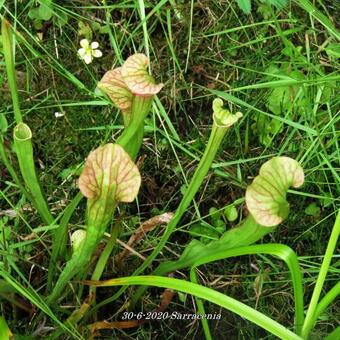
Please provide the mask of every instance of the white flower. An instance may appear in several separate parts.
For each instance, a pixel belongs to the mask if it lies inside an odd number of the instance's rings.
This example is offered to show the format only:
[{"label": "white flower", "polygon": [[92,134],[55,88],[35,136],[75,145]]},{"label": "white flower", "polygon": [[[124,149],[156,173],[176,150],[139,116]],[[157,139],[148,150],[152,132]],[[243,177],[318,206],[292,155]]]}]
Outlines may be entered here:
[{"label": "white flower", "polygon": [[83,47],[79,49],[78,52],[79,57],[84,60],[86,64],[90,64],[92,61],[94,57],[98,58],[102,56],[102,52],[98,49],[99,45],[99,43],[94,41],[90,44],[88,40],[83,38],[80,42],[80,46]]},{"label": "white flower", "polygon": [[65,114],[65,112],[58,112],[58,111],[54,113],[55,117],[58,118],[63,117]]}]

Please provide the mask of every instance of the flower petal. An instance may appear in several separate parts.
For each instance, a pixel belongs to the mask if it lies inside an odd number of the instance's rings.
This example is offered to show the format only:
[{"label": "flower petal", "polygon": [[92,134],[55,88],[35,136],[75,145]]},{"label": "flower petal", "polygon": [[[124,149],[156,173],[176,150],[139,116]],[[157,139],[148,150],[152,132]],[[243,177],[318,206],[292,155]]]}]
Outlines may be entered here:
[{"label": "flower petal", "polygon": [[131,110],[132,100],[132,94],[126,85],[122,77],[121,73],[121,69],[120,67],[113,70],[107,71],[98,84],[98,87],[109,96],[113,103],[124,113],[130,114]]},{"label": "flower petal", "polygon": [[83,56],[83,60],[84,60],[86,64],[90,64],[91,63],[93,59],[92,54],[88,53],[87,53]]},{"label": "flower petal", "polygon": [[261,166],[259,175],[253,180],[252,184],[247,187],[246,194],[246,204],[248,209],[251,214],[259,224],[270,227],[280,224],[287,216],[289,212],[289,204],[286,200],[286,195],[289,188],[291,185],[295,188],[300,187],[304,181],[304,175],[303,170],[297,161],[291,158],[282,156],[284,157],[275,157],[265,163]]},{"label": "flower petal", "polygon": [[93,49],[97,49],[99,47],[99,43],[95,41],[91,43],[91,48]]},{"label": "flower petal", "polygon": [[78,54],[82,59],[86,53],[86,52],[85,48],[82,48],[78,49]]},{"label": "flower petal", "polygon": [[80,46],[85,49],[87,49],[89,46],[89,41],[86,39],[82,39],[80,42]]},{"label": "flower petal", "polygon": [[92,50],[92,56],[98,58],[102,56],[102,52],[100,50],[96,49],[94,50]]},{"label": "flower petal", "polygon": [[122,76],[128,88],[130,89],[132,93],[143,96],[151,96],[158,93],[164,85],[162,84],[156,84],[152,76],[148,74],[147,67],[149,63],[147,57],[143,54],[134,54],[128,58],[125,62],[122,67]]}]

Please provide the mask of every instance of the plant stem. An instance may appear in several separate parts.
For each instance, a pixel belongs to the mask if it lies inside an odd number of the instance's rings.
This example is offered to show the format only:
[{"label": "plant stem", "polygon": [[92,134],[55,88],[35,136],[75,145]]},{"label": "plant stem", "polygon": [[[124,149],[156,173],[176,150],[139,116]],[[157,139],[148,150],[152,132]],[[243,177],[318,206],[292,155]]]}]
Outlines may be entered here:
[{"label": "plant stem", "polygon": [[162,249],[175,228],[182,217],[188,208],[190,204],[202,183],[209,170],[217,152],[222,141],[226,131],[224,128],[220,128],[214,125],[207,146],[190,183],[173,217],[167,226],[166,230],[157,246],[142,265],[136,270],[136,275],[142,272],[145,268],[149,266],[159,253]]},{"label": "plant stem", "polygon": [[21,122],[15,127],[13,132],[14,138],[15,149],[19,163],[20,169],[26,186],[30,194],[33,204],[45,222],[45,223],[49,224],[53,223],[54,219],[50,212],[48,205],[44,196],[38,179],[36,174],[33,156],[33,149],[31,141],[32,135],[30,128],[25,124]]},{"label": "plant stem", "polygon": [[301,335],[306,340],[308,336],[315,323],[315,315],[320,295],[327,275],[330,263],[332,259],[337,242],[340,232],[340,210],[339,210],[326,250],[324,257],[316,283],[314,289],[310,303],[307,312],[304,324],[303,325]]},{"label": "plant stem", "polygon": [[15,77],[15,71],[13,54],[12,33],[9,22],[5,18],[2,21],[2,30],[1,28],[2,35],[3,49],[8,80],[9,85],[11,93],[12,100],[14,113],[16,122],[18,124],[22,122],[22,118],[20,109],[18,93],[17,85]]},{"label": "plant stem", "polygon": [[[110,255],[111,254],[113,249],[116,244],[116,242],[119,232],[119,225],[115,225],[111,234],[111,236],[105,247],[98,260],[96,266],[92,275],[91,280],[95,281],[100,279],[102,274],[104,270]],[[90,290],[90,294],[92,303],[93,302],[95,298],[96,291],[96,287],[91,285]]]},{"label": "plant stem", "polygon": [[[217,152],[225,134],[227,129],[223,127],[218,127],[214,123],[207,146],[189,185],[173,217],[169,223],[157,246],[144,262],[132,275],[138,275],[146,269],[152,262],[163,248],[172,233],[189,206],[202,183],[209,170]],[[136,302],[135,300],[132,305]]]},{"label": "plant stem", "polygon": [[[185,268],[190,268],[201,258],[205,258],[210,255],[210,256],[214,257],[215,254],[228,250],[250,245],[260,239],[268,233],[273,231],[276,228],[269,228],[257,224],[253,217],[250,215],[242,221],[240,225],[225,232],[220,239],[212,242],[206,245],[194,241],[188,245],[180,258],[175,261],[164,262],[159,265],[152,274],[155,275],[164,275],[171,272]],[[142,286],[137,289],[130,302],[130,306],[134,306],[136,303],[144,293],[148,287]]]},{"label": "plant stem", "polygon": [[[225,134],[228,128],[222,127],[218,127],[214,122],[207,146],[195,172],[187,190],[186,191],[173,217],[169,223],[166,230],[155,249],[138,269],[134,271],[132,275],[139,275],[147,267],[152,263],[164,246],[183,215],[186,211],[204,179],[209,170],[217,152]],[[106,302],[111,302],[119,298],[121,294],[125,291],[126,287],[122,287],[114,296],[98,304],[94,308],[90,313],[99,308]],[[140,287],[139,294],[136,293],[130,302],[131,308],[137,301],[141,292],[146,290],[148,287]]]},{"label": "plant stem", "polygon": [[150,110],[153,98],[154,97],[144,97],[135,95],[133,99],[132,106],[132,115],[128,127],[124,130],[122,134],[117,140],[117,144],[121,145],[130,156],[134,161],[142,144],[144,129],[144,120],[146,116]]},{"label": "plant stem", "polygon": [[71,279],[83,271],[88,265],[91,259],[91,257],[103,235],[108,224],[112,217],[113,212],[115,208],[115,202],[108,203],[105,196],[98,199],[88,199],[87,210],[87,226],[85,239],[78,250],[73,253],[72,258],[68,261],[59,278],[51,294],[48,298],[48,303],[55,302],[61,295],[64,289]]}]

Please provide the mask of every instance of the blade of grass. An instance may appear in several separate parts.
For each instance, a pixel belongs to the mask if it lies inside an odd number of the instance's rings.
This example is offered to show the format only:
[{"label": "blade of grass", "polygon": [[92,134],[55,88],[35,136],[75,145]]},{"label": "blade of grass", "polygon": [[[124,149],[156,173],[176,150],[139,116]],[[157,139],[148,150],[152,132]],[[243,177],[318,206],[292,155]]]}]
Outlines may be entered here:
[{"label": "blade of grass", "polygon": [[8,80],[9,85],[11,93],[12,100],[15,119],[17,124],[22,122],[22,118],[20,109],[18,93],[17,85],[15,77],[15,71],[13,51],[14,48],[12,31],[9,23],[6,19],[2,18],[2,27],[1,31],[2,35],[3,50],[5,58],[5,62]]},{"label": "blade of grass", "polygon": [[[209,324],[206,318],[201,318],[201,321],[205,337],[206,340],[212,340],[211,332],[209,326]],[[196,300],[197,307],[199,314],[204,315],[206,314],[205,311],[204,305],[202,299],[200,299],[197,297],[195,297],[195,302]],[[198,283],[197,278],[196,272],[196,268],[192,268],[190,272],[190,281],[197,284]]]},{"label": "blade of grass", "polygon": [[184,72],[186,73],[188,69],[188,66],[190,57],[192,38],[192,33],[193,15],[193,10],[194,2],[195,1],[191,0],[190,9],[190,15],[189,30],[188,41],[187,54],[186,59],[185,68]]},{"label": "blade of grass", "polygon": [[340,294],[340,282],[339,282],[334,286],[333,286],[331,290],[330,289],[318,304],[314,314],[314,323],[313,321],[314,325],[318,318],[327,308]]},{"label": "blade of grass", "polygon": [[339,40],[340,40],[340,33],[335,27],[331,21],[322,13],[308,0],[294,0],[295,3],[302,8],[323,25],[333,36]]},{"label": "blade of grass", "polygon": [[328,271],[340,233],[340,210],[338,210],[337,218],[336,218],[329,241],[327,247],[325,254],[315,286],[313,292],[302,329],[302,336],[306,339],[314,325],[315,318],[315,314],[317,307],[320,295],[325,281]]},{"label": "blade of grass", "polygon": [[[12,276],[9,272],[5,271],[4,272],[0,266],[0,276],[2,276],[4,280],[10,284],[18,293],[29,300],[32,304],[36,306],[46,314],[52,320],[57,324],[64,330],[77,339],[83,340],[83,338],[76,329],[67,327],[63,322],[58,319],[56,315],[52,312],[45,302],[43,297],[39,296],[36,291],[32,288],[28,282],[26,282],[27,286],[24,286]],[[11,259],[9,259],[12,267],[22,278],[26,278],[18,269]]]},{"label": "blade of grass", "polygon": [[[138,0],[139,12],[139,13],[141,20],[143,30],[144,42],[144,43],[146,54],[149,60],[150,60],[149,40],[147,25],[147,20],[145,14],[145,8],[144,1],[142,0]],[[149,70],[150,68],[150,63],[149,65]]]},{"label": "blade of grass", "polygon": [[283,261],[284,261],[289,269],[292,281],[294,293],[295,307],[295,325],[297,334],[300,334],[304,319],[303,287],[302,284],[302,275],[296,254],[290,247],[280,244],[264,244],[260,245],[254,245],[245,247],[241,247],[211,254],[202,257],[191,266],[194,268],[204,264],[223,259],[236,256],[256,254],[266,254],[278,257]]},{"label": "blade of grass", "polygon": [[68,224],[70,219],[74,211],[80,202],[83,197],[80,191],[68,205],[64,211],[63,215],[60,221],[59,227],[54,231],[52,246],[52,253],[50,258],[48,275],[47,284],[47,291],[51,291],[50,290],[52,284],[52,280],[56,278],[55,277],[56,267],[58,258],[63,254],[64,256],[66,249],[67,238]]},{"label": "blade of grass", "polygon": [[237,314],[282,339],[289,340],[302,340],[299,336],[288,329],[265,315],[235,299],[209,288],[190,282],[183,280],[157,276],[133,276],[129,277],[125,277],[109,280],[99,282],[87,281],[84,283],[101,287],[107,287],[123,285],[136,285],[153,286],[171,289],[186,293],[213,303]]}]

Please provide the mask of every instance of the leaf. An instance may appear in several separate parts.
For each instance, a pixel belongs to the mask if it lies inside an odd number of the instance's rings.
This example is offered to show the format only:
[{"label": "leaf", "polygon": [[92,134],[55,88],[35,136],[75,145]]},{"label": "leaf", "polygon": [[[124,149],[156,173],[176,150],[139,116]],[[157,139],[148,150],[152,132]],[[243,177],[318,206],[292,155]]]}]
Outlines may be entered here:
[{"label": "leaf", "polygon": [[110,27],[108,25],[104,25],[100,27],[99,32],[101,34],[109,34],[110,32]]},{"label": "leaf", "polygon": [[272,11],[270,6],[266,3],[260,3],[258,7],[257,12],[261,14],[265,20],[271,19],[270,18],[272,14]]},{"label": "leaf", "polygon": [[241,10],[246,14],[250,14],[251,10],[251,1],[249,0],[237,0],[238,5]]},{"label": "leaf", "polygon": [[232,114],[229,110],[223,108],[223,103],[222,99],[218,98],[215,98],[212,105],[213,111],[213,118],[214,122],[217,126],[222,127],[228,128],[234,124],[243,116],[241,112],[237,112],[236,114]]},{"label": "leaf", "polygon": [[41,0],[41,5],[40,5],[38,10],[39,16],[42,20],[47,21],[51,19],[54,13],[53,10],[51,1],[46,1],[42,2]]},{"label": "leaf", "polygon": [[103,77],[98,84],[98,86],[103,92],[107,94],[114,104],[124,113],[129,114],[131,113],[132,99],[132,94],[131,92],[125,83],[123,79],[121,71],[123,69],[120,67],[113,70],[106,72]]},{"label": "leaf", "polygon": [[246,201],[247,207],[251,214],[260,225],[269,227],[278,225],[288,216],[289,210],[289,205],[285,198],[289,187],[292,186],[296,188],[300,187],[304,181],[304,175],[303,170],[297,161],[288,157],[275,157],[265,163],[261,166],[259,175],[253,180],[252,184],[247,187],[246,194]]},{"label": "leaf", "polygon": [[[296,95],[302,87],[302,85],[291,85],[289,86],[280,86],[273,89],[267,101],[266,105],[271,111],[277,115],[279,115],[284,112],[291,111],[295,108],[295,111],[300,111],[306,107],[306,99],[303,95],[296,99]],[[275,76],[283,76],[289,79],[300,81],[306,80],[303,74],[297,70],[291,71],[282,67],[280,69],[276,69]]]},{"label": "leaf", "polygon": [[67,24],[68,20],[69,19],[67,14],[65,12],[59,11],[57,17],[57,22],[59,26],[63,26]]},{"label": "leaf", "polygon": [[224,214],[226,217],[228,221],[232,222],[236,220],[238,216],[238,213],[236,207],[232,205],[228,205],[224,210]]},{"label": "leaf", "polygon": [[121,70],[121,73],[125,83],[132,93],[143,96],[151,96],[156,94],[163,88],[164,84],[155,84],[153,77],[149,74],[147,70],[149,62],[147,57],[143,54],[138,53],[129,57],[124,63]]},{"label": "leaf", "polygon": [[89,24],[82,22],[84,21],[79,21],[78,24],[79,29],[78,30],[78,36],[82,36],[91,41],[92,41],[92,34],[93,36],[92,30]]},{"label": "leaf", "polygon": [[213,240],[217,240],[219,237],[219,233],[212,227],[202,222],[203,223],[198,223],[192,226],[189,230],[189,234],[193,236],[200,236],[204,238],[202,239],[206,238],[210,241]]},{"label": "leaf", "polygon": [[219,234],[223,234],[226,230],[226,225],[224,221],[220,219],[218,219],[213,221],[213,224],[216,230]]},{"label": "leaf", "polygon": [[33,24],[35,29],[39,31],[40,30],[43,28],[43,23],[42,19],[38,18],[36,18],[35,20],[34,18]]},{"label": "leaf", "polygon": [[90,153],[87,159],[82,173],[79,179],[79,187],[84,196],[88,198],[98,198],[104,196],[113,199],[118,202],[131,202],[134,200],[138,193],[141,182],[141,177],[138,169],[129,156],[122,147],[117,144],[109,143],[96,149]]},{"label": "leaf", "polygon": [[201,257],[199,256],[205,253],[205,247],[201,242],[196,239],[192,239],[188,245],[185,248],[179,260],[185,263],[187,262],[191,263],[195,261],[195,259]]},{"label": "leaf", "polygon": [[320,216],[320,212],[321,210],[319,206],[315,203],[314,202],[310,204],[309,204],[305,210],[306,215],[310,215],[311,216],[316,217]]},{"label": "leaf", "polygon": [[332,58],[339,59],[340,57],[340,45],[337,43],[330,43],[325,49],[326,52],[329,57],[334,57]]},{"label": "leaf", "polygon": [[33,20],[34,19],[39,19],[39,7],[37,8],[33,8],[28,11],[28,17]]},{"label": "leaf", "polygon": [[98,22],[94,21],[95,22],[91,22],[91,27],[94,31],[98,31],[101,27],[101,26]]},{"label": "leaf", "polygon": [[209,210],[209,215],[213,221],[214,220],[215,220],[220,218],[220,214],[219,210],[215,207],[211,207]]}]

